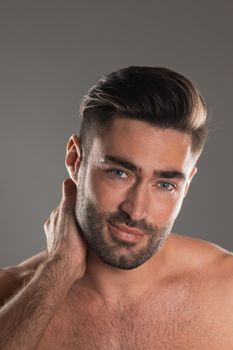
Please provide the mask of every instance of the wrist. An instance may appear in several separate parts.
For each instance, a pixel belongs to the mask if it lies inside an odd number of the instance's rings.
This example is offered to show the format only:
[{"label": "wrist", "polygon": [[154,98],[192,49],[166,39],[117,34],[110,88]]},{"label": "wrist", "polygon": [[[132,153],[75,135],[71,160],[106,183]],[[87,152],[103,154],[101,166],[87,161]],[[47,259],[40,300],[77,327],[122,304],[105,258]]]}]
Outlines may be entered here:
[{"label": "wrist", "polygon": [[63,253],[58,253],[51,256],[48,256],[47,260],[43,264],[42,268],[48,277],[51,281],[51,282],[64,284],[68,285],[68,286],[73,284],[76,280],[81,278],[82,276],[82,272],[80,267],[77,263],[75,264],[69,254]]}]

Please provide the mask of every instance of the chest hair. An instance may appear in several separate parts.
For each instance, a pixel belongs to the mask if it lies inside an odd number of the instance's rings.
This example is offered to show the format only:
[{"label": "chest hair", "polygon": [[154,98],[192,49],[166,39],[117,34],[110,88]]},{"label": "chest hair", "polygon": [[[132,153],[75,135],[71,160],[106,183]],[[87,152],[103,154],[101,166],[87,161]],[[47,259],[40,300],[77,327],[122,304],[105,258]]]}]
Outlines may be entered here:
[{"label": "chest hair", "polygon": [[210,341],[213,337],[213,324],[211,318],[207,321],[200,290],[198,294],[193,288],[192,283],[189,282],[184,284],[173,283],[155,292],[150,292],[141,297],[127,303],[122,300],[110,307],[101,302],[96,303],[86,298],[80,298],[78,303],[74,303],[70,302],[59,310],[54,321],[50,327],[50,337],[56,345],[56,349],[74,349],[91,350],[95,349],[104,350],[131,350],[144,349],[148,350],[153,349],[164,350],[175,349],[179,350],[190,349],[200,349],[200,344],[204,350],[207,343],[210,347]]}]

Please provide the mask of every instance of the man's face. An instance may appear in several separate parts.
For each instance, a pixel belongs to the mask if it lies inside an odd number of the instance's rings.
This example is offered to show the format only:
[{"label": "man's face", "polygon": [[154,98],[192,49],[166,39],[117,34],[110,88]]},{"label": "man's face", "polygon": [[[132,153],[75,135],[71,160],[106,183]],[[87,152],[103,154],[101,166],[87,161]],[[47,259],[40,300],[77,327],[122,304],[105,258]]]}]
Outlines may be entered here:
[{"label": "man's face", "polygon": [[109,130],[100,138],[94,138],[86,166],[82,161],[79,171],[77,185],[76,217],[83,235],[86,239],[89,247],[102,261],[114,267],[124,269],[132,269],[142,264],[154,255],[162,246],[169,234],[173,224],[180,210],[183,199],[195,170],[193,157],[191,153],[191,139],[189,135],[170,129],[160,129],[143,122],[129,119],[116,119]]}]

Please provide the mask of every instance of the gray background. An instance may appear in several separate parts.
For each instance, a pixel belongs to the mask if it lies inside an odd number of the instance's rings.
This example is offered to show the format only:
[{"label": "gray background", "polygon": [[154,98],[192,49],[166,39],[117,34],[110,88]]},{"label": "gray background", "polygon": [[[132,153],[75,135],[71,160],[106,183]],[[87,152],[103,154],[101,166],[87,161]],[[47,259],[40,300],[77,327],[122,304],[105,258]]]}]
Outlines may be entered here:
[{"label": "gray background", "polygon": [[184,0],[142,1],[71,1],[18,1],[6,1],[0,0],[0,116],[1,120],[0,129],[0,209],[1,231],[0,266],[15,264],[43,249],[45,245],[43,225],[53,208],[58,205],[61,195],[61,181],[67,177],[64,161],[66,144],[70,135],[77,131],[78,121],[77,117],[79,104],[84,93],[105,73],[130,65],[165,66],[186,75],[198,85],[206,99],[211,117],[211,134],[204,153],[199,162],[199,172],[196,176],[175,227],[176,232],[214,242],[231,251],[233,247],[233,236],[231,227],[233,186],[232,181],[232,90],[233,60],[232,39],[233,27],[232,14],[233,8],[232,1],[197,1]]}]

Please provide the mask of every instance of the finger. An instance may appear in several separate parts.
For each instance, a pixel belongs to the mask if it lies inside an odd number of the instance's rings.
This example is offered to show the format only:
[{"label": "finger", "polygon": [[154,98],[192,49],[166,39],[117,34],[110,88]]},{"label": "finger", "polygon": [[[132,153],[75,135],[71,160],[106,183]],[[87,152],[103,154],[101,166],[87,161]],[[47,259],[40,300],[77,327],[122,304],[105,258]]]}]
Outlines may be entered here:
[{"label": "finger", "polygon": [[69,179],[65,179],[62,184],[62,205],[66,208],[73,208],[76,202],[76,185],[73,181],[72,179],[68,178]]},{"label": "finger", "polygon": [[55,208],[54,208],[50,214],[49,218],[53,218],[58,212],[59,210],[59,206]]}]

